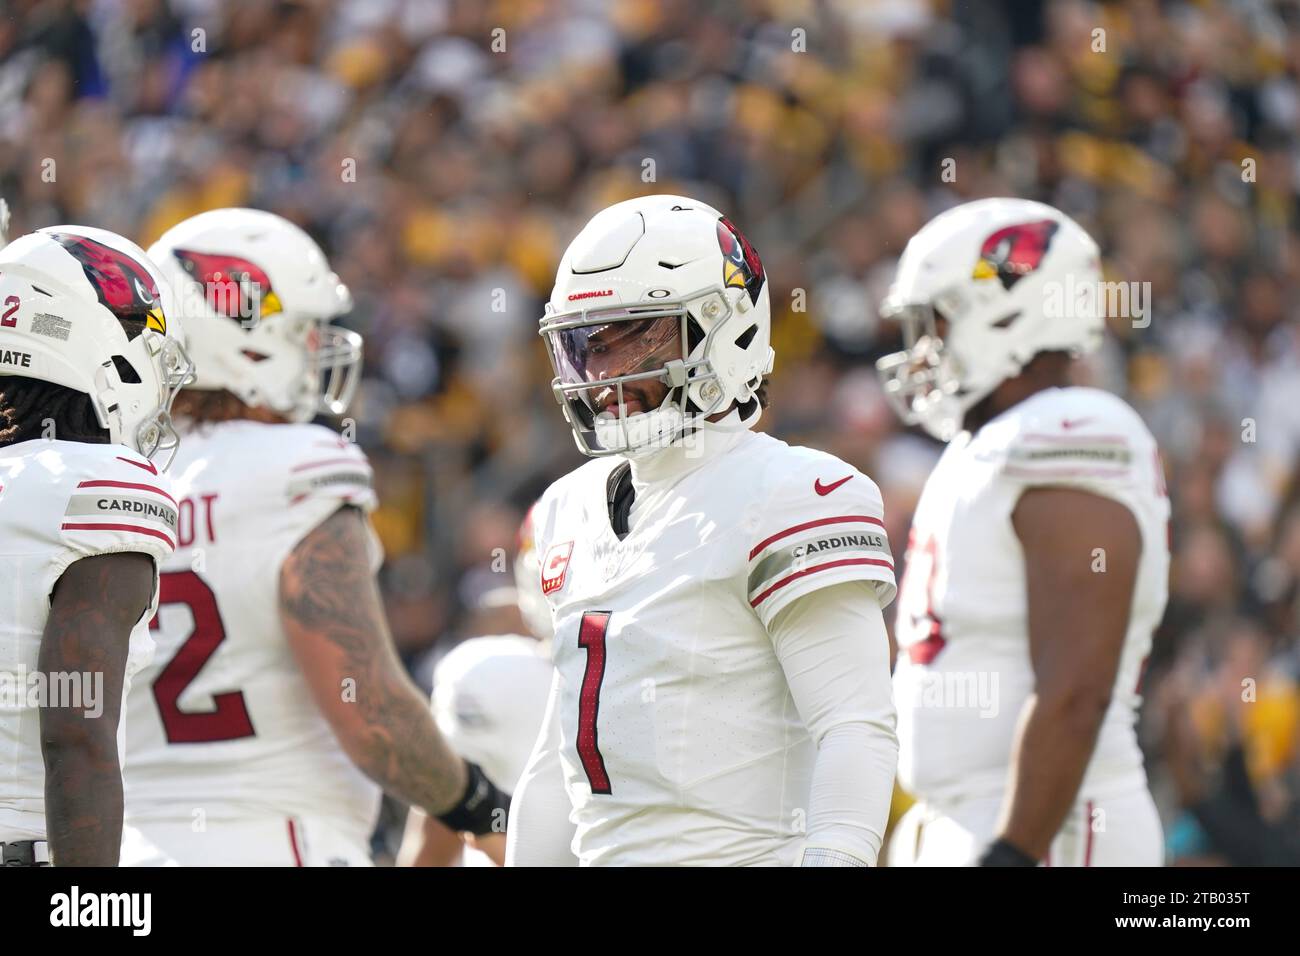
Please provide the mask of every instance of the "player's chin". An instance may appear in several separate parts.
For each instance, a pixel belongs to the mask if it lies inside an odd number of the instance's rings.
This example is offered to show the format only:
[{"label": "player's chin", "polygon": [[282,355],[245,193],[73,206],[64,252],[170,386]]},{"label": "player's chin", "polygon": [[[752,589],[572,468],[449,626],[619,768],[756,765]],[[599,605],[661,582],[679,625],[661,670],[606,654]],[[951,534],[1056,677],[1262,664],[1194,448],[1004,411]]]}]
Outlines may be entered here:
[{"label": "player's chin", "polygon": [[[642,413],[648,410],[644,402],[640,399],[635,397],[625,399],[623,406],[625,414],[630,416],[636,414]],[[615,403],[606,410],[612,414],[617,415],[619,406]]]},{"label": "player's chin", "polygon": [[[658,405],[652,405],[643,393],[630,391],[625,388],[623,397],[622,408],[623,413],[628,416],[639,414],[653,410]],[[612,418],[618,418],[620,411],[620,405],[617,398],[611,398],[605,402],[600,411],[601,416]]]}]

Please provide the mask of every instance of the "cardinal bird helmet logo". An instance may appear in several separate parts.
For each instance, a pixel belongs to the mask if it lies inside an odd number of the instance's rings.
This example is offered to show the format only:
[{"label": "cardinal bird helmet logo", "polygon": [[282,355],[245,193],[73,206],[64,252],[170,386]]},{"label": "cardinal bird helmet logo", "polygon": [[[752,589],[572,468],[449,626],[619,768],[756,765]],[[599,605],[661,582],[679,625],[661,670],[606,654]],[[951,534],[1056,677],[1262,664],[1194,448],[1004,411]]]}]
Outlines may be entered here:
[{"label": "cardinal bird helmet logo", "polygon": [[186,273],[203,287],[208,305],[216,312],[230,318],[254,321],[283,311],[283,306],[264,269],[245,259],[230,255],[204,253],[176,248],[174,255]]},{"label": "cardinal bird helmet logo", "polygon": [[85,236],[63,233],[52,233],[51,238],[62,246],[79,261],[100,302],[120,319],[144,321],[146,328],[166,334],[166,322],[158,287],[154,279],[143,265],[123,252]]},{"label": "cardinal bird helmet logo", "polygon": [[972,277],[978,279],[998,278],[1006,290],[1010,290],[1015,283],[1039,267],[1059,226],[1057,222],[1050,220],[1032,222],[1008,226],[998,230],[986,238],[981,246],[980,257],[972,273]]},{"label": "cardinal bird helmet logo", "polygon": [[717,221],[717,238],[724,257],[724,288],[738,287],[747,290],[753,303],[757,303],[765,278],[764,268],[757,252],[740,231],[724,216]]}]

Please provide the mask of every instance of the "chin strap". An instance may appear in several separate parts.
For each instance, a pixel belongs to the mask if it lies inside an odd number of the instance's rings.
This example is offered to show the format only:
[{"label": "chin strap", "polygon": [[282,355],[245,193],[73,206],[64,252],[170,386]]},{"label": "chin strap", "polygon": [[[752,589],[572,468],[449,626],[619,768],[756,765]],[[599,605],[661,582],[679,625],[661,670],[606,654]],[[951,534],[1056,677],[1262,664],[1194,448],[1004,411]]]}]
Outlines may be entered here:
[{"label": "chin strap", "polygon": [[630,512],[635,496],[635,490],[631,478],[631,462],[625,461],[612,470],[607,481],[607,510],[612,529],[620,541],[629,533],[629,522]]}]

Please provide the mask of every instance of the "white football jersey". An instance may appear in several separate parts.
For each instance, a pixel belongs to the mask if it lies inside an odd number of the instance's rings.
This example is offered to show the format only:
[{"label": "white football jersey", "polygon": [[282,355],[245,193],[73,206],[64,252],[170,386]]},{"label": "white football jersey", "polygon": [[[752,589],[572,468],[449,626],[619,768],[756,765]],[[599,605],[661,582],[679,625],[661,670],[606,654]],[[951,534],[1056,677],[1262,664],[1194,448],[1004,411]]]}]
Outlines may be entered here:
[{"label": "white football jersey", "polygon": [[[149,823],[205,818],[244,819],[265,816],[322,817],[356,840],[367,841],[378,811],[381,790],[351,763],[315,702],[284,635],[279,616],[280,571],[288,555],[302,539],[345,503],[370,511],[376,506],[370,465],[362,451],[323,426],[234,421],[188,430],[171,470],[179,504],[178,549],[162,573],[160,605],[152,628],[158,648],[152,664],[138,677],[129,700],[126,819],[148,833]],[[375,539],[371,554],[356,557],[377,568],[381,552]]]},{"label": "white football jersey", "polygon": [[1135,730],[1141,672],[1166,603],[1169,561],[1168,524],[1170,513],[1154,438],[1134,410],[1113,394],[1089,388],[1043,390],[996,418],[972,436],[965,431],[952,440],[926,483],[914,516],[897,610],[896,635],[899,647],[894,683],[899,717],[899,781],[910,793],[934,803],[950,797],[999,792],[1006,786],[1012,744],[1020,713],[1035,684],[1029,653],[1024,555],[1011,522],[1011,513],[1024,489],[1045,485],[1075,488],[1116,500],[1133,512],[1142,536],[1142,549],[1128,628],[1114,690],[1083,785],[1091,793],[1145,782]]},{"label": "white football jersey", "polygon": [[[72,562],[85,557],[129,551],[147,554],[158,567],[173,552],[177,531],[177,505],[171,481],[150,462],[125,446],[38,439],[0,448],[0,680],[0,839],[44,839],[44,765],[39,733],[39,684],[34,680],[53,587]],[[124,693],[132,678],[148,661],[154,645],[147,630],[152,608],[131,631]],[[82,701],[88,705],[96,691],[93,675],[77,675],[82,678]],[[65,685],[76,695],[76,683]],[[119,754],[124,752],[119,729]]]},{"label": "white football jersey", "polygon": [[824,587],[856,579],[875,583],[883,607],[894,594],[893,564],[884,528],[880,493],[872,481],[832,455],[786,444],[765,434],[741,430],[703,433],[673,476],[637,493],[628,534],[620,541],[611,526],[606,485],[621,459],[595,459],[553,484],[534,510],[543,588],[554,616],[553,654],[559,681],[560,758],[576,828],[573,849],[583,865],[794,864],[800,850],[816,749],[794,704],[767,628],[792,600]]},{"label": "white football jersey", "polygon": [[432,704],[439,730],[458,754],[481,767],[492,783],[508,793],[513,792],[537,738],[545,708],[553,670],[548,644],[529,637],[510,635],[476,637],[460,643],[436,664]]}]

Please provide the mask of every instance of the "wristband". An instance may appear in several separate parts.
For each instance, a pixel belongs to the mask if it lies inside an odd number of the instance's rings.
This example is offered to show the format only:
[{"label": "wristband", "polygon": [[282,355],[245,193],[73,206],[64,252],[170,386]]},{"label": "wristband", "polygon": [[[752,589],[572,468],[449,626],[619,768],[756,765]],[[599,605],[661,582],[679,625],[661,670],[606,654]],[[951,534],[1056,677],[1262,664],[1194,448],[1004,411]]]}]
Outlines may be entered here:
[{"label": "wristband", "polygon": [[978,862],[979,866],[994,867],[1032,867],[1037,866],[1037,861],[1033,858],[1002,838],[998,838],[986,849]]},{"label": "wristband", "polygon": [[437,817],[447,827],[458,832],[470,832],[477,836],[494,832],[503,832],[504,828],[497,826],[499,809],[508,813],[510,796],[497,788],[476,764],[466,761],[467,777],[466,789],[455,807]]}]

